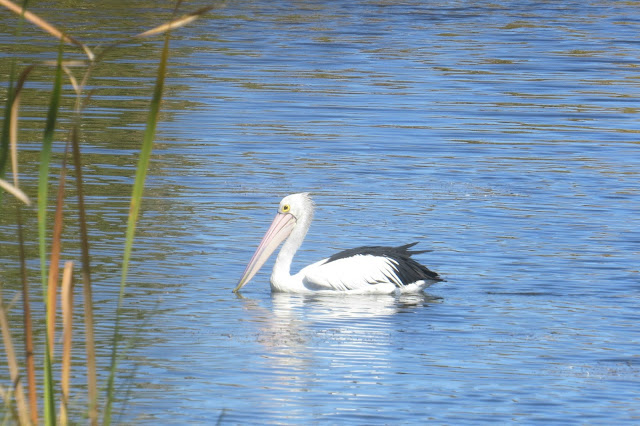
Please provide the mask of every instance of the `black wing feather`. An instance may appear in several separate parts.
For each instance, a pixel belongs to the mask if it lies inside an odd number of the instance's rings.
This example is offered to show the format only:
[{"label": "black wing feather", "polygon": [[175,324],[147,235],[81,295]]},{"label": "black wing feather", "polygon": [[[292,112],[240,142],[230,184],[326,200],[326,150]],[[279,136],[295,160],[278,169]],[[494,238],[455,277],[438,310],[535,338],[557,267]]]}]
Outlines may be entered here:
[{"label": "black wing feather", "polygon": [[417,244],[416,242],[397,247],[379,246],[366,246],[345,250],[335,254],[328,258],[326,264],[337,260],[359,255],[368,255],[384,257],[393,260],[393,266],[396,274],[404,286],[405,285],[421,280],[443,281],[439,274],[433,271],[411,258],[412,255],[427,252],[431,250],[413,251],[408,250]]}]

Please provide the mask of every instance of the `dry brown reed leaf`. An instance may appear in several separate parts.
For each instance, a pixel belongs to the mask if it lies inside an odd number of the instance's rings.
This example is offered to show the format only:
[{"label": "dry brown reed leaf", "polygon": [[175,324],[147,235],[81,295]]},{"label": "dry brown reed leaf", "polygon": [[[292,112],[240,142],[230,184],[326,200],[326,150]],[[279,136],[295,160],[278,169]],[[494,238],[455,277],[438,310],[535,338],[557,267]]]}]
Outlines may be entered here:
[{"label": "dry brown reed leaf", "polygon": [[63,323],[63,346],[62,361],[61,384],[62,396],[61,394],[60,416],[59,421],[62,426],[68,425],[68,414],[67,410],[69,398],[69,382],[71,363],[72,333],[73,299],[73,262],[69,261],[65,263],[62,284],[61,300]]},{"label": "dry brown reed leaf", "polygon": [[53,357],[54,349],[56,307],[59,272],[59,265],[61,249],[62,231],[63,227],[64,197],[66,174],[67,169],[66,165],[68,153],[69,145],[67,143],[59,180],[52,238],[50,260],[48,282],[48,295],[47,314],[49,337],[50,356]]},{"label": "dry brown reed leaf", "polygon": [[47,296],[48,300],[47,307],[47,326],[49,350],[49,355],[53,360],[54,352],[54,347],[56,312],[57,304],[56,302],[58,286],[57,280],[57,276],[59,268],[57,266],[57,258],[54,267],[54,262],[52,258],[49,271],[49,282],[47,286]]},{"label": "dry brown reed leaf", "polygon": [[30,421],[18,365],[16,354],[14,349],[8,322],[6,312],[3,301],[1,291],[0,293],[0,327],[2,331],[4,348],[6,355],[11,379],[14,385],[14,393],[20,424],[29,425]]},{"label": "dry brown reed leaf", "polygon": [[205,13],[217,7],[215,4],[210,6],[204,7],[194,12],[190,13],[170,22],[166,23],[144,32],[136,35],[133,37],[146,37],[152,35],[163,33],[183,26],[188,24],[192,22],[198,18]]},{"label": "dry brown reed leaf", "polygon": [[27,20],[58,39],[66,43],[73,44],[82,48],[85,52],[90,60],[94,60],[95,56],[91,50],[84,44],[72,37],[65,34],[49,23],[35,14],[8,0],[0,0],[0,4],[13,12],[22,16]]},{"label": "dry brown reed leaf", "polygon": [[[18,167],[17,142],[18,124],[18,116],[21,92],[28,76],[35,66],[31,65],[24,70],[21,74],[15,89],[13,101],[11,106],[9,123],[10,123],[9,131],[10,149],[13,179],[13,185],[19,189]],[[30,206],[30,202],[26,204]]]},{"label": "dry brown reed leaf", "polygon": [[81,94],[81,89],[78,85],[77,81],[73,75],[70,69],[64,64],[62,64],[62,68],[63,70],[67,75],[77,95],[80,96]]},{"label": "dry brown reed leaf", "polygon": [[83,177],[78,127],[77,125],[72,128],[71,140],[76,182],[80,235],[82,261],[81,263],[83,290],[83,297],[84,315],[86,360],[87,374],[87,385],[89,404],[88,410],[89,422],[92,426],[98,426],[98,397],[96,367],[96,360],[94,330],[93,298],[92,294],[91,279],[90,254],[86,214],[84,206]]},{"label": "dry brown reed leaf", "polygon": [[0,188],[1,188],[8,192],[27,205],[31,206],[31,201],[27,195],[21,190],[2,179],[0,179]]}]

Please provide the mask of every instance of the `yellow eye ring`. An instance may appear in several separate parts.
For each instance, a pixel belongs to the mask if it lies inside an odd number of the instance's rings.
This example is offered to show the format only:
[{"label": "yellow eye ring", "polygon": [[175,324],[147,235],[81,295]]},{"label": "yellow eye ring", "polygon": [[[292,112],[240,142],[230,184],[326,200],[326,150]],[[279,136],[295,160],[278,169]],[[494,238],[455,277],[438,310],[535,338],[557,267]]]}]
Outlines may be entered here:
[{"label": "yellow eye ring", "polygon": [[286,204],[282,207],[282,212],[286,213],[290,211],[290,205]]}]

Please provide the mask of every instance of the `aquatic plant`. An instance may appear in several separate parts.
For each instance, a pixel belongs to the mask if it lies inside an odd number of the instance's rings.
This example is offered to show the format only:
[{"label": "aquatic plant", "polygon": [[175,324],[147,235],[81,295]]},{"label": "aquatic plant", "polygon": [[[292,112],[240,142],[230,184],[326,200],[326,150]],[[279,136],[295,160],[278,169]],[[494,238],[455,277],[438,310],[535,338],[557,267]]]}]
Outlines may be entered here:
[{"label": "aquatic plant", "polygon": [[[3,302],[4,278],[0,276],[0,325],[11,382],[8,387],[0,387],[5,409],[4,421],[11,420],[23,424],[39,424],[40,418],[37,378],[42,377],[42,419],[45,424],[68,424],[70,418],[69,407],[72,336],[74,265],[79,262],[82,279],[82,300],[87,391],[86,414],[91,424],[98,425],[101,412],[103,424],[110,424],[115,396],[114,385],[119,356],[120,319],[136,227],[159,115],[168,60],[171,31],[191,22],[216,6],[208,6],[177,18],[180,1],[176,4],[171,21],[126,39],[102,47],[92,48],[23,7],[8,0],[0,0],[0,5],[14,12],[18,20],[17,37],[24,21],[34,25],[59,41],[56,61],[31,64],[18,73],[16,63],[11,63],[0,143],[0,214],[14,208],[19,275],[23,287],[8,305]],[[164,40],[148,111],[130,202],[121,270],[120,288],[113,326],[110,363],[104,397],[99,398],[97,381],[89,229],[85,206],[83,184],[83,160],[80,138],[83,113],[96,89],[87,90],[92,73],[103,61],[105,54],[127,42],[164,33]],[[18,155],[18,130],[21,94],[34,69],[44,67],[51,69],[51,88],[38,165],[37,220],[40,273],[45,323],[43,359],[37,359],[35,350],[30,287],[25,246],[24,217],[33,213],[31,199],[21,188]],[[58,128],[61,98],[66,80],[70,83],[75,95],[74,108],[69,117],[70,125],[57,183],[52,227],[47,224],[47,214],[49,207],[50,170],[55,133]],[[63,275],[59,292],[60,266],[63,256],[61,244],[65,221],[69,214],[65,212],[65,188],[69,160],[75,176],[76,210],[74,214],[79,229],[80,259],[65,262]],[[22,300],[22,329],[20,334],[24,340],[24,362],[14,344],[7,314],[16,303],[19,296]],[[59,389],[55,386],[54,369],[55,335],[59,320],[57,313],[58,292],[60,293],[63,337],[60,365]],[[66,44],[81,49],[87,59],[70,61],[63,58]],[[78,80],[73,70],[81,69],[82,77]],[[11,179],[4,179],[10,169]],[[19,202],[8,202],[14,197]],[[26,373],[21,374],[21,363]]]}]

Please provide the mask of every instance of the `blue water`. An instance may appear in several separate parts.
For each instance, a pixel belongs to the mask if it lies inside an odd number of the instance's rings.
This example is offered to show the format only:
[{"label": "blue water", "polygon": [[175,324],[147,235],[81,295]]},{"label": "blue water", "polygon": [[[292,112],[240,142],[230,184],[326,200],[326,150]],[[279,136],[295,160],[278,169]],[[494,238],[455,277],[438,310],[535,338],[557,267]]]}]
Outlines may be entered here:
[{"label": "blue water", "polygon": [[[419,423],[472,424],[517,421],[525,423],[634,424],[640,421],[640,138],[639,19],[631,2],[412,2],[253,2],[228,4],[216,14],[176,33],[165,107],[167,114],[159,130],[128,290],[126,325],[137,336],[122,363],[121,388],[130,389],[118,409],[124,423],[354,423]],[[416,258],[447,279],[418,296],[314,297],[270,294],[268,281],[273,260],[236,296],[231,292],[285,194],[310,190],[317,204],[315,221],[294,263],[294,270],[340,250],[362,245],[418,243],[418,248],[433,250]],[[117,289],[117,262],[110,253],[121,237],[127,205],[124,198],[94,198],[113,228],[96,248],[97,264],[96,292],[105,309]],[[127,169],[106,141],[97,141],[88,153],[107,152],[96,164],[96,185],[124,183],[108,168]]]},{"label": "blue water", "polygon": [[[141,350],[136,380],[139,386],[156,384],[160,389],[139,391],[128,412],[131,420],[221,420],[231,423],[414,423],[432,420],[441,423],[505,422],[636,423],[640,416],[639,289],[638,261],[640,252],[639,141],[638,24],[630,5],[606,3],[429,4],[372,2],[283,4],[228,5],[222,19],[200,28],[215,40],[179,42],[199,46],[189,58],[189,90],[180,95],[197,102],[163,128],[174,140],[163,153],[189,158],[173,210],[174,224],[182,224],[173,257],[182,283],[162,300],[177,308],[162,319],[163,342]],[[285,194],[311,190],[317,202],[316,219],[293,267],[300,267],[339,250],[365,244],[401,244],[413,241],[433,251],[418,258],[443,275],[448,281],[431,287],[423,297],[310,297],[269,294],[267,266],[236,299],[230,292]],[[155,184],[174,182],[174,170]]]}]

